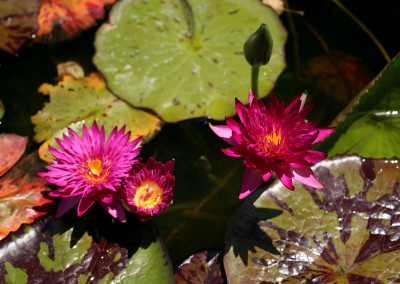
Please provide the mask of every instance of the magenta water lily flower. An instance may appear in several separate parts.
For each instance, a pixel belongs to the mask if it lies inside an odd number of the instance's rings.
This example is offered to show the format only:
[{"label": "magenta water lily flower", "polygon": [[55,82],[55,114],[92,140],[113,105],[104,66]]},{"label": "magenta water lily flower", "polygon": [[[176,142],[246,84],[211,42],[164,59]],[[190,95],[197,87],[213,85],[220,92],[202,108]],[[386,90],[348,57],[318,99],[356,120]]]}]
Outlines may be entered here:
[{"label": "magenta water lily flower", "polygon": [[312,163],[318,162],[326,158],[328,154],[311,150],[312,145],[333,133],[334,128],[316,128],[317,122],[304,122],[305,118],[312,106],[304,107],[306,95],[302,94],[296,97],[287,107],[274,96],[268,108],[263,103],[260,99],[255,98],[250,90],[249,95],[249,104],[247,108],[236,98],[236,106],[237,112],[243,126],[230,117],[225,118],[227,125],[210,125],[211,129],[220,137],[233,146],[222,150],[226,155],[233,157],[243,157],[246,168],[239,198],[245,198],[263,182],[269,179],[274,172],[286,187],[293,190],[292,179],[314,188],[324,188],[323,184],[319,181],[310,167]]},{"label": "magenta water lily flower", "polygon": [[126,205],[130,211],[138,214],[138,218],[143,222],[147,221],[155,215],[163,212],[168,209],[172,201],[173,195],[173,189],[175,181],[173,174],[174,168],[174,160],[171,160],[164,164],[153,159],[154,158],[149,158],[146,164],[141,163],[133,165],[132,169],[128,178],[125,179],[124,186],[124,200]]},{"label": "magenta water lily flower", "polygon": [[138,138],[130,142],[130,133],[125,134],[125,126],[118,131],[116,126],[109,136],[107,142],[105,142],[105,132],[102,126],[100,131],[95,121],[89,131],[85,125],[83,125],[82,134],[82,139],[72,130],[68,128],[69,138],[64,133],[63,140],[55,139],[60,148],[59,151],[49,146],[49,149],[55,158],[52,165],[45,167],[50,171],[38,174],[49,182],[60,187],[49,194],[55,197],[62,197],[62,200],[56,213],[55,217],[58,218],[78,204],[77,214],[80,216],[86,212],[96,200],[114,217],[122,222],[126,221],[124,208],[122,204],[122,197],[121,182],[128,174],[132,167],[132,163],[139,161],[136,158],[140,151],[139,143],[142,138]]}]

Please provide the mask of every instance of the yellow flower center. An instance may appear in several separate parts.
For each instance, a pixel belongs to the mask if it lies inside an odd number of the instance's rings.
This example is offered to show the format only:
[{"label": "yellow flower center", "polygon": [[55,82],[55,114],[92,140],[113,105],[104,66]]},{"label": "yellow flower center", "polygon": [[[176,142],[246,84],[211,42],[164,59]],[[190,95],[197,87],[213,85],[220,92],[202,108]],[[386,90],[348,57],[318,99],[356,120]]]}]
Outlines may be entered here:
[{"label": "yellow flower center", "polygon": [[88,166],[90,170],[93,174],[99,175],[101,173],[102,169],[102,162],[99,160],[97,159],[93,161],[90,160],[88,163]]},{"label": "yellow flower center", "polygon": [[266,138],[267,142],[271,142],[275,144],[276,145],[277,145],[281,142],[281,138],[282,138],[280,134],[278,134],[275,132],[274,131],[272,135],[266,135]]},{"label": "yellow flower center", "polygon": [[162,189],[161,189],[156,183],[148,181],[149,182],[144,182],[141,186],[137,188],[136,193],[134,197],[134,201],[137,206],[147,209],[151,209],[155,207],[161,200]]},{"label": "yellow flower center", "polygon": [[[281,149],[280,145],[282,141],[282,137],[280,133],[274,131],[274,132],[259,136],[258,147],[263,151],[269,154],[274,157],[278,155],[282,149]],[[274,147],[274,146],[278,146],[279,147]],[[274,144],[274,145],[272,145],[270,144]]]},{"label": "yellow flower center", "polygon": [[109,173],[109,170],[105,170],[103,166],[103,163],[98,159],[91,160],[91,159],[87,161],[86,167],[82,167],[87,170],[83,170],[84,174],[84,176],[88,179],[90,183],[95,182],[101,182],[105,180]]}]

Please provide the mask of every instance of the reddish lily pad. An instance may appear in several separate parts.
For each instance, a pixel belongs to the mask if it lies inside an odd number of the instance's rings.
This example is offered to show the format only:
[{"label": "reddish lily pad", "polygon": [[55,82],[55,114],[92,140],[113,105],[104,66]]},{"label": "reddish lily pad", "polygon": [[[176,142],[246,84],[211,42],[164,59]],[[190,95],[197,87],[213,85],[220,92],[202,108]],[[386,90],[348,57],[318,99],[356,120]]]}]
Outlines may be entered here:
[{"label": "reddish lily pad", "polygon": [[100,75],[96,73],[92,73],[86,77],[75,80],[71,75],[65,75],[62,80],[55,86],[48,84],[42,84],[38,91],[50,96],[50,102],[45,104],[44,108],[35,115],[30,118],[35,125],[35,133],[34,140],[38,142],[46,141],[42,145],[39,150],[40,157],[46,161],[50,161],[52,157],[48,150],[48,146],[50,145],[56,148],[57,144],[55,138],[62,138],[63,133],[67,133],[68,126],[80,135],[83,123],[88,123],[90,127],[95,119],[98,125],[104,125],[107,136],[115,126],[121,127],[126,124],[127,131],[131,131],[131,140],[142,135],[144,143],[149,140],[161,129],[162,123],[160,119],[154,115],[142,110],[136,109],[116,97],[107,89],[104,81]]},{"label": "reddish lily pad", "polygon": [[108,86],[118,96],[135,106],[153,109],[164,121],[174,122],[186,119],[207,116],[216,119],[224,119],[226,115],[233,116],[236,112],[234,101],[236,96],[242,101],[246,101],[251,79],[251,68],[244,58],[243,45],[249,35],[255,31],[262,23],[266,23],[270,29],[274,44],[270,62],[260,69],[259,90],[260,96],[264,97],[270,92],[276,79],[285,66],[284,45],[287,35],[283,26],[275,12],[269,7],[265,6],[258,0],[204,0],[200,1],[158,0],[137,1],[133,0],[123,0],[115,4],[110,14],[110,23],[103,24],[96,34],[94,62],[106,78]]},{"label": "reddish lily pad", "polygon": [[191,256],[182,263],[175,274],[175,278],[176,284],[190,283],[197,284],[220,284],[224,283],[222,276],[221,268],[220,253],[215,251],[204,251]]},{"label": "reddish lily pad", "polygon": [[24,137],[14,134],[0,134],[0,177],[4,175],[8,170],[12,168],[15,164],[22,156],[25,150],[28,141],[28,137]]},{"label": "reddish lily pad", "polygon": [[224,259],[224,265],[229,283],[259,283],[260,279],[268,283],[273,283],[285,281],[292,283],[304,282],[311,283],[381,283],[400,282],[400,171],[398,159],[384,160],[365,159],[358,156],[338,156],[315,165],[314,170],[321,181],[325,183],[325,189],[314,189],[297,183],[294,191],[288,191],[279,182],[275,183],[255,200],[249,200],[238,210],[233,219],[228,234],[227,253]]},{"label": "reddish lily pad", "polygon": [[[138,228],[136,222],[112,224],[107,217],[101,216],[102,228],[92,228],[92,232],[99,236],[99,240],[95,241],[93,237],[86,230],[85,222],[75,216],[64,221],[50,218],[42,218],[14,233],[0,243],[0,283],[15,283],[165,283],[174,283],[171,265],[161,243],[150,224]],[[86,224],[96,223],[94,214]],[[112,234],[104,235],[104,228],[111,230]]]},{"label": "reddish lily pad", "polygon": [[37,172],[45,170],[45,165],[34,152],[22,160],[6,175],[0,179],[0,240],[7,236],[9,232],[15,231],[23,224],[27,224],[31,223],[37,218],[47,213],[50,208],[46,208],[41,206],[48,205],[53,201],[44,197],[42,193],[50,190],[45,181],[37,176]]},{"label": "reddish lily pad", "polygon": [[38,27],[37,16],[39,12],[40,0],[2,0],[0,7],[0,48],[10,53],[16,53],[20,47],[22,45],[34,34]]},{"label": "reddish lily pad", "polygon": [[117,0],[42,0],[40,7],[40,12],[38,16],[39,28],[36,34],[39,38],[40,41],[49,42],[55,42],[73,38],[80,34],[80,32],[93,26],[96,22],[96,20],[104,18],[104,6],[108,4],[112,4]]}]

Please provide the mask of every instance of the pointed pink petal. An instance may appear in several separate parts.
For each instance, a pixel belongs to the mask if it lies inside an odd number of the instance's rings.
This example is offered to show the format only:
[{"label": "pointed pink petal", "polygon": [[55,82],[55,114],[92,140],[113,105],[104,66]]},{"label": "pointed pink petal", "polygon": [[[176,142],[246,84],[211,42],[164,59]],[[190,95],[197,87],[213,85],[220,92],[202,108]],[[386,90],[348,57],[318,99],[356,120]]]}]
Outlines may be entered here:
[{"label": "pointed pink petal", "polygon": [[304,167],[306,168],[300,168],[292,169],[293,176],[293,180],[294,179],[308,186],[315,188],[324,188],[324,185],[318,180],[313,171],[308,167]]},{"label": "pointed pink petal", "polygon": [[98,202],[102,205],[103,208],[107,210],[110,215],[115,218],[121,222],[126,222],[126,217],[124,209],[121,203],[121,200],[116,199],[118,198],[113,198],[115,199],[111,202],[112,203],[106,204],[102,202]]},{"label": "pointed pink petal", "polygon": [[244,153],[245,155],[245,151],[243,151],[241,147],[236,147],[238,146],[234,147],[228,148],[220,150],[226,155],[232,157],[243,157]]},{"label": "pointed pink petal", "polygon": [[236,97],[235,101],[235,105],[237,112],[238,115],[240,120],[241,120],[244,125],[245,125],[244,114],[245,113],[247,112],[247,109]]},{"label": "pointed pink petal", "polygon": [[272,176],[273,172],[271,170],[270,172],[266,172],[268,173],[262,175],[262,178],[264,182],[266,181]]},{"label": "pointed pink petal", "polygon": [[62,198],[56,213],[54,217],[55,219],[59,218],[78,204],[80,199],[81,199],[81,196],[76,196],[74,197],[66,198]]},{"label": "pointed pink petal", "polygon": [[254,100],[256,100],[256,99],[254,95],[251,90],[249,90],[248,101],[250,105],[252,105]]},{"label": "pointed pink petal", "polygon": [[[298,112],[299,112],[299,109],[296,109],[294,108],[299,101],[301,101],[302,94],[300,94],[294,98],[289,104],[286,108],[285,111],[286,114],[293,112],[293,111]],[[300,107],[302,104],[302,102],[300,102]],[[302,109],[301,107],[300,111]],[[303,105],[304,107],[304,104]]]},{"label": "pointed pink petal", "polygon": [[218,136],[224,140],[232,145],[236,146],[238,145],[232,136],[232,131],[228,126],[224,125],[215,125],[209,124],[210,127],[213,132]]},{"label": "pointed pink petal", "polygon": [[95,200],[95,197],[89,197],[87,198],[81,198],[79,202],[78,208],[78,212],[77,214],[78,216],[82,216],[93,204]]},{"label": "pointed pink petal", "polygon": [[[319,128],[315,130],[318,131],[318,135],[316,139],[314,140],[313,144],[314,144],[322,140],[333,133],[335,129],[335,127],[330,127],[332,128]],[[313,134],[316,132],[313,132],[309,134]]]},{"label": "pointed pink petal", "polygon": [[303,158],[307,161],[311,163],[315,163],[324,160],[328,155],[328,154],[321,152],[313,150],[308,150],[306,156]]},{"label": "pointed pink petal", "polygon": [[275,169],[275,172],[280,181],[282,182],[284,186],[291,190],[294,190],[294,187],[292,183],[292,177],[290,176],[282,170],[280,169]]},{"label": "pointed pink petal", "polygon": [[226,117],[226,122],[228,127],[234,132],[235,132],[240,135],[242,134],[242,130],[245,128],[232,118],[228,117]]},{"label": "pointed pink petal", "polygon": [[248,168],[247,166],[246,168],[242,184],[241,191],[239,197],[239,199],[243,199],[245,198],[260,185],[263,180],[262,176],[260,171],[253,168]]}]

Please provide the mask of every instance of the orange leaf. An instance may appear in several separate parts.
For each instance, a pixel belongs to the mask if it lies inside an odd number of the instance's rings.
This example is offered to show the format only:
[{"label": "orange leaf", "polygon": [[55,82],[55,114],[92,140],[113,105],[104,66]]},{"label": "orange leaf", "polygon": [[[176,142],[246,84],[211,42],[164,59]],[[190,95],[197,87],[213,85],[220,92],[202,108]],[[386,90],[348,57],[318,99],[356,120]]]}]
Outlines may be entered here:
[{"label": "orange leaf", "polygon": [[59,41],[73,38],[79,34],[81,30],[87,29],[93,26],[96,20],[104,17],[104,5],[113,3],[117,0],[42,0],[38,17],[39,27],[37,34],[44,41]]},{"label": "orange leaf", "polygon": [[10,168],[14,166],[16,162],[20,159],[24,152],[28,139],[25,137],[19,136],[15,134],[1,134],[0,137],[0,177],[7,172]]},{"label": "orange leaf", "polygon": [[22,44],[36,32],[37,28],[37,15],[39,11],[39,4],[40,0],[2,0],[0,6],[0,48],[10,53],[16,53]]},{"label": "orange leaf", "polygon": [[37,177],[37,171],[44,171],[44,165],[38,157],[37,152],[28,156],[18,163],[16,167],[9,173],[0,180],[0,240],[7,236],[9,232],[16,231],[22,224],[31,223],[37,218],[47,213],[49,208],[41,207],[54,201],[43,197],[42,192],[51,191],[46,185],[44,179]]}]

